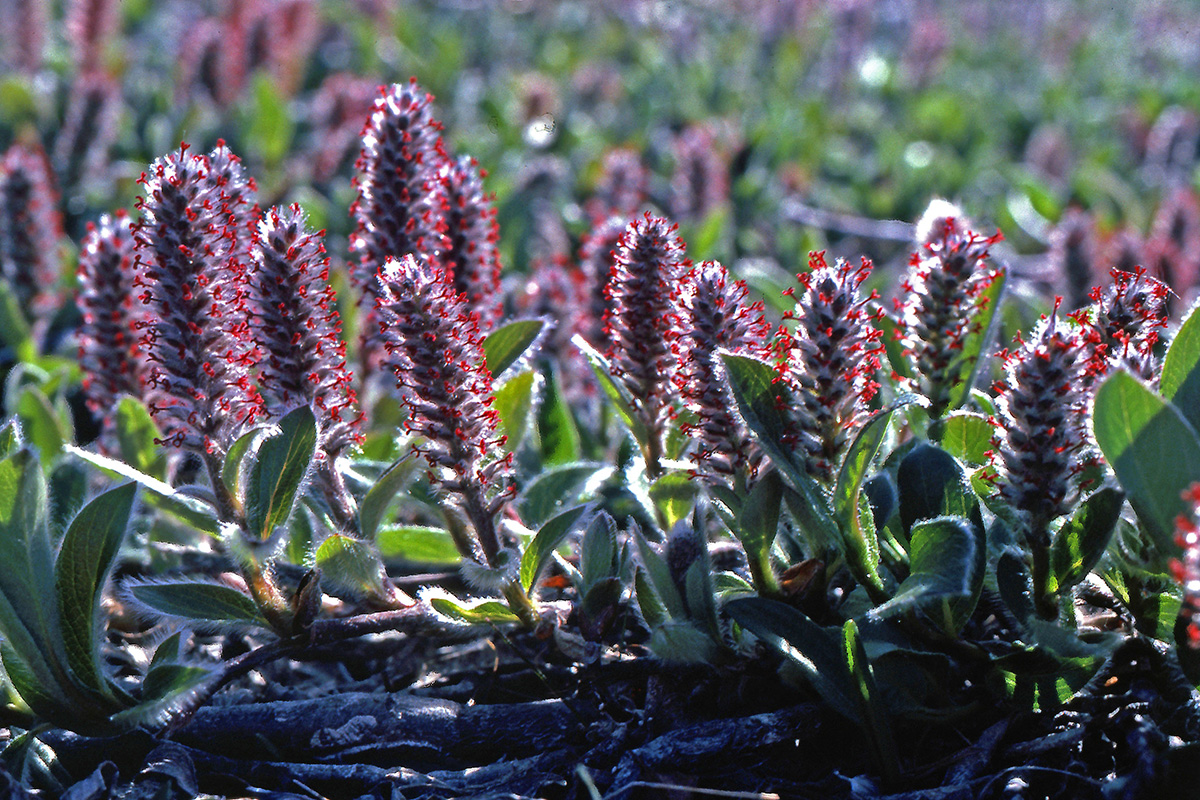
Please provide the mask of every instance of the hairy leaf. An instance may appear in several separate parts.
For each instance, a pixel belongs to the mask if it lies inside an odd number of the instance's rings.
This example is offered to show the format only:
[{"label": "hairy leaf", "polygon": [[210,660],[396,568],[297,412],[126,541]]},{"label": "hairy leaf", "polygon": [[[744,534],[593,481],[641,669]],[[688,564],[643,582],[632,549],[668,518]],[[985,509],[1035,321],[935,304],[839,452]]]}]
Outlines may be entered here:
[{"label": "hairy leaf", "polygon": [[517,507],[523,520],[531,526],[541,524],[562,507],[574,505],[580,488],[598,472],[611,469],[600,462],[575,462],[545,469],[531,480],[521,493],[517,501]]},{"label": "hairy leaf", "polygon": [[301,406],[288,413],[279,422],[279,433],[262,442],[248,476],[244,504],[247,530],[252,537],[260,541],[268,540],[276,528],[286,522],[291,513],[297,493],[310,468],[317,443],[317,431],[314,414],[309,406]]},{"label": "hairy leaf", "polygon": [[127,528],[136,491],[136,483],[127,483],[96,497],[77,514],[66,531],[56,564],[55,587],[62,624],[62,631],[68,664],[76,678],[91,691],[107,695],[108,689],[101,671],[101,647],[104,627],[100,614],[101,594],[113,567]]},{"label": "hairy leaf", "polygon": [[1051,569],[1057,586],[1052,588],[1057,592],[1078,583],[1096,566],[1107,547],[1119,519],[1125,496],[1123,492],[1113,487],[1106,487],[1098,490],[1088,497],[1077,509],[1071,518],[1058,530],[1051,547]]},{"label": "hairy leaf", "polygon": [[498,328],[487,335],[482,343],[486,364],[494,380],[500,376],[514,364],[518,362],[541,335],[546,323],[539,319],[524,319],[510,322]]},{"label": "hairy leaf", "polygon": [[982,529],[961,517],[940,517],[915,524],[911,532],[910,573],[892,599],[872,610],[871,618],[885,618],[918,611],[936,623],[947,634],[956,635],[973,611],[981,592],[986,564],[986,543]]},{"label": "hairy leaf", "polygon": [[359,520],[360,532],[364,539],[369,540],[375,536],[391,503],[399,491],[411,477],[417,464],[416,460],[406,455],[388,467],[367,492],[359,506]]},{"label": "hairy leaf", "polygon": [[1195,431],[1175,406],[1167,403],[1125,371],[1117,371],[1106,379],[1097,390],[1094,402],[1093,425],[1096,440],[1138,515],[1139,520],[1161,553],[1174,556],[1180,552],[1174,537],[1174,519],[1188,509],[1182,492],[1200,477],[1200,442]]},{"label": "hairy leaf", "polygon": [[218,534],[220,527],[213,508],[202,501],[180,491],[155,477],[144,473],[121,461],[83,450],[68,444],[65,449],[72,454],[112,475],[132,480],[148,490],[149,494],[144,496],[147,503],[170,514],[200,531],[214,535]]},{"label": "hairy leaf", "polygon": [[441,528],[418,526],[385,526],[376,533],[376,544],[384,558],[399,559],[410,562],[428,564],[452,565],[461,562],[461,556],[449,531]]},{"label": "hairy leaf", "polygon": [[527,547],[522,555],[519,572],[520,583],[526,592],[531,590],[542,570],[554,551],[572,531],[578,523],[593,507],[589,505],[573,507],[553,517],[544,523]]},{"label": "hairy leaf", "polygon": [[123,584],[123,591],[135,604],[154,616],[176,619],[206,630],[240,629],[249,626],[270,629],[270,625],[249,595],[227,585],[208,581],[160,581],[148,582],[129,580]]},{"label": "hairy leaf", "polygon": [[1176,406],[1195,430],[1200,431],[1200,306],[1193,306],[1187,318],[1173,338],[1163,361],[1160,385],[1162,396]]},{"label": "hairy leaf", "polygon": [[363,597],[382,594],[385,571],[377,551],[369,543],[343,535],[334,534],[327,537],[316,550],[315,564],[321,571],[321,579],[336,592],[343,592],[358,597]]}]

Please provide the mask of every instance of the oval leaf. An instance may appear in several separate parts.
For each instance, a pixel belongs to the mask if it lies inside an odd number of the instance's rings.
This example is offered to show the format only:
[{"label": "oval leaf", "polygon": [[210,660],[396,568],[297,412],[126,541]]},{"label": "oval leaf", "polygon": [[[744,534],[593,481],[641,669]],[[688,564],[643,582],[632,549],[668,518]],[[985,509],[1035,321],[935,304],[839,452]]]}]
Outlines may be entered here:
[{"label": "oval leaf", "polygon": [[1055,536],[1051,549],[1051,567],[1057,586],[1052,588],[1057,592],[1079,583],[1096,565],[1106,549],[1118,522],[1125,497],[1124,493],[1114,487],[1105,487],[1093,493],[1079,507],[1069,521],[1064,524]]},{"label": "oval leaf", "polygon": [[390,465],[367,492],[359,506],[359,521],[360,531],[363,538],[369,540],[375,536],[392,501],[414,472],[417,464],[416,460],[406,455]]},{"label": "oval leaf", "polygon": [[321,581],[335,591],[358,597],[381,595],[383,591],[385,571],[377,552],[369,543],[346,536],[334,534],[325,539],[318,548],[315,555],[315,564],[321,572]]},{"label": "oval leaf", "polygon": [[874,618],[885,618],[918,611],[932,620],[948,634],[955,635],[972,613],[981,593],[986,564],[986,541],[981,529],[967,520],[957,517],[942,517],[916,524],[911,531],[910,563],[911,571],[892,599],[872,610],[869,615]]},{"label": "oval leaf", "polygon": [[204,581],[165,581],[147,582],[131,580],[123,584],[122,591],[134,604],[154,616],[178,620],[201,628],[221,630],[251,626],[267,629],[271,627],[249,595],[224,584]]},{"label": "oval leaf", "polygon": [[573,508],[559,514],[547,521],[541,528],[526,548],[521,559],[519,577],[522,586],[526,592],[531,590],[539,574],[555,550],[583,517],[593,506],[585,505]]},{"label": "oval leaf", "polygon": [[526,319],[510,322],[491,332],[484,339],[482,344],[486,364],[493,378],[497,378],[521,359],[541,335],[546,323],[539,319]]},{"label": "oval leaf", "polygon": [[1093,427],[1096,440],[1138,515],[1139,520],[1161,553],[1177,557],[1179,549],[1174,540],[1174,519],[1188,509],[1182,493],[1192,483],[1200,479],[1200,442],[1194,429],[1173,405],[1167,403],[1125,371],[1117,371],[1102,383],[1095,395],[1093,411]]},{"label": "oval leaf", "polygon": [[279,423],[279,433],[262,442],[247,479],[244,503],[247,533],[261,542],[267,540],[277,527],[285,523],[291,513],[297,493],[309,470],[317,442],[317,431],[313,411],[307,406],[302,406],[288,413]]},{"label": "oval leaf", "polygon": [[62,624],[62,632],[68,664],[76,677],[88,688],[99,693],[108,693],[101,669],[102,619],[100,613],[101,593],[108,579],[127,528],[136,490],[136,483],[127,483],[98,496],[86,505],[73,519],[64,536],[55,570],[55,587]]},{"label": "oval leaf", "polygon": [[461,562],[461,556],[450,532],[440,528],[417,526],[385,526],[376,533],[376,544],[384,558],[399,559],[409,562],[425,564],[452,565]]},{"label": "oval leaf", "polygon": [[1177,407],[1195,430],[1200,431],[1200,306],[1194,306],[1172,340],[1163,362],[1160,386],[1161,395]]}]

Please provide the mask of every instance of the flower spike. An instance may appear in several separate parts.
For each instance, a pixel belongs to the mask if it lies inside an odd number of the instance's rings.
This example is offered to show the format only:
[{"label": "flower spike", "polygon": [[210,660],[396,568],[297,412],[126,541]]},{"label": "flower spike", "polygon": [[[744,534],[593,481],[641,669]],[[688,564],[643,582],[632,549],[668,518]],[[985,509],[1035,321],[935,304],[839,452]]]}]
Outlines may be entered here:
[{"label": "flower spike", "polygon": [[675,380],[685,405],[697,417],[697,423],[685,426],[684,431],[698,438],[701,450],[696,456],[698,472],[721,481],[723,476],[733,476],[736,481],[744,481],[757,471],[762,455],[744,423],[736,413],[736,404],[725,383],[718,351],[725,350],[739,354],[764,355],[770,325],[764,320],[762,303],[748,303],[745,283],[733,280],[723,265],[712,261],[702,263],[688,274],[680,290],[677,350],[678,368]]},{"label": "flower spike", "polygon": [[435,208],[439,209],[445,228],[445,250],[438,261],[451,277],[457,291],[465,295],[468,307],[479,315],[481,327],[486,330],[494,326],[503,312],[500,282],[501,267],[497,247],[499,232],[491,197],[484,192],[482,178],[486,176],[472,157],[464,156],[444,165],[437,175]]},{"label": "flower spike", "polygon": [[432,95],[424,92],[413,79],[407,84],[395,84],[381,90],[364,131],[356,181],[358,197],[351,209],[358,226],[351,243],[359,261],[350,274],[361,293],[359,303],[367,311],[363,325],[362,360],[366,371],[374,370],[382,355],[383,343],[376,334],[379,285],[375,278],[389,258],[401,259],[410,253],[427,260],[436,260],[446,248],[443,223],[434,206],[434,189],[438,173],[447,160],[440,133],[442,125],[432,116]]},{"label": "flower spike", "polygon": [[79,361],[84,373],[84,386],[88,408],[103,419],[106,426],[121,395],[140,396],[143,363],[137,354],[135,324],[141,305],[134,302],[134,239],[130,218],[122,211],[113,216],[103,215],[98,224],[89,224],[80,253],[78,275],[80,286],[76,301],[84,318],[79,330]]},{"label": "flower spike", "polygon": [[432,480],[451,497],[474,527],[482,553],[471,554],[479,561],[495,567],[502,550],[494,518],[509,497],[507,472],[511,465],[511,456],[500,453],[505,439],[499,434],[491,378],[487,368],[477,323],[446,271],[410,254],[401,259],[388,259],[379,275],[379,331],[387,352],[385,364],[395,373],[402,400],[409,414],[405,429],[423,439],[412,446],[414,451],[422,455],[428,464]]},{"label": "flower spike", "polygon": [[239,250],[240,223],[246,203],[252,205],[252,188],[235,172],[218,172],[208,156],[189,154],[187,145],[156,161],[141,180],[146,194],[137,201],[142,217],[136,228],[139,299],[147,313],[141,345],[150,364],[145,393],[151,413],[158,419],[169,444],[212,455],[222,453],[241,426],[252,422],[259,415],[261,402],[250,377],[254,346],[245,317],[245,263]]},{"label": "flower spike", "polygon": [[613,374],[623,383],[635,402],[635,409],[647,433],[647,441],[642,443],[648,471],[652,476],[658,473],[664,431],[671,412],[672,375],[675,365],[668,340],[672,331],[673,290],[690,265],[684,254],[684,245],[676,233],[677,227],[664,218],[654,218],[647,212],[644,217],[629,224],[617,247],[608,292],[610,302],[606,330],[609,340],[608,356]]},{"label": "flower spike", "polygon": [[841,259],[828,266],[823,252],[810,254],[809,271],[798,275],[802,291],[789,290],[796,298],[796,309],[784,316],[798,322],[793,332],[781,327],[776,344],[783,356],[779,374],[794,396],[789,411],[794,446],[805,456],[808,472],[823,482],[831,483],[836,476],[844,452],[867,413],[867,404],[879,388],[875,377],[880,365],[881,331],[874,325],[882,313],[872,307],[875,294],[865,295],[860,291],[873,266],[865,257],[857,266]]},{"label": "flower spike", "polygon": [[309,231],[302,209],[297,204],[287,208],[271,208],[259,225],[251,279],[251,328],[264,357],[259,366],[259,382],[269,410],[279,416],[300,405],[311,405],[317,417],[321,449],[333,459],[361,439],[361,419],[347,366],[335,293],[329,282],[329,262],[323,243],[323,233]]},{"label": "flower spike", "polygon": [[907,296],[897,300],[898,323],[897,334],[914,373],[913,388],[930,400],[929,413],[935,420],[949,410],[952,391],[961,380],[963,350],[968,336],[976,331],[985,293],[1000,275],[988,263],[989,249],[1001,236],[984,237],[971,230],[958,208],[943,200],[934,200],[917,225],[918,252],[913,254],[910,271],[903,285]]}]

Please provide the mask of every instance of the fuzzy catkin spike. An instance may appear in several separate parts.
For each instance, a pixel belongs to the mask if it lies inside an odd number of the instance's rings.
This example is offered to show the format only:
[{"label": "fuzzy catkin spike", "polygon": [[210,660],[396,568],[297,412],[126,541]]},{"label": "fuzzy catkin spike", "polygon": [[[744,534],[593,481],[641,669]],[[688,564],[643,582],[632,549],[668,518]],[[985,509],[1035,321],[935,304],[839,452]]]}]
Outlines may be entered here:
[{"label": "fuzzy catkin spike", "polygon": [[810,271],[798,275],[801,291],[789,290],[796,300],[796,308],[785,317],[797,320],[795,330],[780,329],[776,344],[783,356],[779,374],[793,397],[788,411],[795,447],[804,455],[808,472],[825,483],[831,483],[837,474],[843,453],[867,414],[867,404],[878,389],[876,374],[880,366],[881,332],[875,324],[882,312],[873,307],[874,293],[865,296],[861,289],[873,266],[865,257],[857,266],[839,258],[832,266],[826,263],[823,252],[810,254]]},{"label": "fuzzy catkin spike", "polygon": [[595,188],[594,196],[587,203],[588,215],[595,220],[615,215],[627,218],[637,214],[645,201],[649,182],[649,173],[638,152],[630,148],[616,148],[609,151],[603,158],[600,177]]},{"label": "fuzzy catkin spike", "polygon": [[680,289],[676,353],[678,364],[675,380],[685,405],[697,417],[697,423],[685,426],[685,432],[699,440],[700,450],[695,456],[698,471],[711,479],[724,480],[723,476],[750,477],[756,472],[763,456],[736,410],[736,404],[725,383],[719,352],[724,349],[737,354],[764,356],[770,327],[763,317],[762,303],[748,303],[745,283],[732,279],[723,264],[706,261],[688,273]]},{"label": "fuzzy catkin spike", "polygon": [[671,183],[671,209],[676,218],[687,221],[701,220],[728,201],[729,191],[728,164],[710,125],[695,124],[686,128],[674,141],[675,169]]},{"label": "fuzzy catkin spike", "polygon": [[433,117],[432,98],[413,81],[382,88],[363,133],[363,144],[355,181],[359,195],[351,210],[358,226],[352,240],[352,249],[359,258],[350,275],[360,291],[359,304],[367,310],[363,326],[362,361],[367,372],[373,370],[382,356],[384,344],[375,333],[378,327],[377,306],[380,289],[376,277],[389,258],[401,259],[410,253],[435,262],[446,249],[444,223],[434,207],[434,189],[439,171],[448,160],[440,134],[442,125]]},{"label": "fuzzy catkin spike", "polygon": [[1147,275],[1143,268],[1135,268],[1133,272],[1111,271],[1112,282],[1105,288],[1095,287],[1091,293],[1092,305],[1072,315],[1083,330],[1089,349],[1089,372],[1085,380],[1091,385],[1119,364],[1152,385],[1156,385],[1160,374],[1160,360],[1153,350],[1169,321],[1167,303],[1171,293],[1166,284]]},{"label": "fuzzy catkin spike", "polygon": [[677,234],[677,227],[664,218],[654,218],[647,212],[642,219],[630,222],[616,250],[608,291],[611,306],[606,319],[606,331],[610,341],[608,356],[613,374],[626,388],[634,399],[636,412],[647,432],[648,441],[643,443],[648,472],[653,475],[658,472],[663,433],[671,413],[672,383],[675,361],[671,353],[669,340],[673,325],[673,290],[691,264],[686,260],[684,244]]},{"label": "fuzzy catkin spike", "polygon": [[58,246],[63,234],[62,221],[58,209],[58,200],[45,154],[40,147],[31,147],[18,143],[11,146],[0,160],[0,276],[9,282],[21,307],[32,322],[46,313],[54,302],[52,294],[60,273]]},{"label": "fuzzy catkin spike", "polygon": [[54,159],[64,190],[73,189],[78,193],[90,179],[104,174],[109,164],[109,152],[116,138],[122,100],[118,83],[105,73],[81,74],[72,86],[62,127],[55,144]]},{"label": "fuzzy catkin spike", "polygon": [[483,189],[482,179],[486,174],[472,157],[464,156],[444,164],[436,177],[434,206],[440,213],[444,225],[445,249],[438,261],[453,281],[456,291],[465,295],[468,308],[479,315],[481,329],[489,330],[500,320],[503,308],[500,280],[501,268],[497,246],[499,232],[491,197]]},{"label": "fuzzy catkin spike", "polygon": [[930,418],[940,418],[949,408],[952,391],[960,379],[957,373],[965,342],[978,324],[977,318],[982,309],[982,295],[998,277],[998,272],[988,265],[989,246],[1000,240],[1000,233],[986,238],[972,231],[958,208],[943,200],[934,200],[917,225],[918,252],[912,255],[910,273],[902,285],[906,296],[896,301],[899,318],[897,332],[915,374],[912,387],[928,398]]},{"label": "fuzzy catkin spike", "polygon": [[588,285],[588,302],[586,310],[586,322],[580,331],[588,342],[603,352],[609,347],[605,321],[611,305],[607,293],[607,288],[612,275],[616,249],[629,223],[624,217],[611,216],[593,227],[583,238],[579,251],[578,260],[583,277]]},{"label": "fuzzy catkin spike", "polygon": [[121,395],[140,396],[142,363],[137,354],[135,322],[141,306],[134,301],[134,240],[131,222],[127,214],[119,212],[114,216],[102,215],[98,224],[90,225],[81,247],[78,272],[80,288],[76,299],[83,318],[79,331],[79,361],[84,374],[84,388],[89,409],[107,420]]},{"label": "fuzzy catkin spike", "polygon": [[402,400],[409,414],[405,430],[423,439],[412,448],[426,459],[432,480],[458,505],[474,528],[482,551],[482,562],[495,567],[501,548],[494,518],[509,497],[508,474],[512,454],[501,454],[504,437],[499,434],[491,377],[487,367],[478,326],[446,272],[410,254],[399,260],[389,259],[379,274],[379,330],[387,351],[385,365],[395,373]]},{"label": "fuzzy catkin spike", "polygon": [[250,292],[251,329],[264,358],[259,363],[259,384],[269,411],[278,416],[301,405],[310,405],[315,413],[320,434],[320,448],[333,459],[362,439],[358,430],[362,420],[346,363],[335,292],[329,283],[329,261],[323,245],[323,231],[315,233],[308,229],[302,209],[297,204],[287,208],[270,208],[260,223],[254,250]]},{"label": "fuzzy catkin spike", "polygon": [[1085,440],[1082,421],[1087,413],[1087,386],[1084,377],[1088,367],[1088,347],[1076,329],[1060,324],[1055,311],[1029,339],[1004,355],[1006,376],[997,386],[1000,428],[999,455],[1000,461],[999,494],[1026,516],[1033,531],[1039,532],[1073,507],[1078,491],[1075,479],[1085,464]]},{"label": "fuzzy catkin spike", "polygon": [[4,59],[6,66],[13,67],[26,75],[33,75],[42,68],[49,24],[50,12],[48,0],[13,0],[5,5],[5,23],[3,31]]},{"label": "fuzzy catkin spike", "polygon": [[121,22],[121,0],[69,0],[65,14],[65,31],[70,53],[75,63],[77,73],[86,74],[102,68],[107,49],[119,31]]},{"label": "fuzzy catkin spike", "polygon": [[214,171],[209,157],[188,153],[186,144],[178,150],[156,161],[141,180],[146,194],[137,202],[143,216],[134,229],[137,241],[138,287],[148,318],[140,345],[151,363],[145,393],[151,413],[158,419],[167,443],[202,453],[221,454],[241,425],[250,423],[260,414],[261,402],[248,373],[255,359],[245,312],[245,263],[239,252],[241,200],[252,191],[248,185],[228,183],[226,174]]}]

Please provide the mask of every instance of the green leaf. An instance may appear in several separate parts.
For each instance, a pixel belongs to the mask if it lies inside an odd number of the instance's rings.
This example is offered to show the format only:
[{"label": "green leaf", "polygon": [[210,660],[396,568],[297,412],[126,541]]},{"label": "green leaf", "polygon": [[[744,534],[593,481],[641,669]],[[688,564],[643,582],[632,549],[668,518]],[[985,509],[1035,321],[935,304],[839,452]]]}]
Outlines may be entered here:
[{"label": "green leaf", "polygon": [[418,526],[385,526],[376,533],[376,544],[385,559],[398,559],[408,562],[426,564],[453,565],[461,562],[461,556],[449,531],[441,528]]},{"label": "green leaf", "polygon": [[664,474],[654,481],[649,490],[650,496],[661,515],[664,528],[669,530],[680,520],[685,518],[693,507],[698,491],[698,485],[686,472],[672,471]]},{"label": "green leaf", "polygon": [[979,502],[961,465],[946,451],[926,443],[920,443],[903,458],[898,468],[897,483],[901,521],[906,532],[918,521],[943,516],[956,516],[970,520],[982,528]]},{"label": "green leaf", "polygon": [[711,664],[717,654],[716,644],[710,636],[691,622],[686,621],[666,621],[654,628],[647,646],[656,658],[668,664]]},{"label": "green leaf", "polygon": [[66,445],[66,451],[112,475],[134,481],[149,491],[149,495],[144,496],[146,502],[156,508],[167,512],[198,530],[215,535],[219,533],[220,525],[213,508],[197,498],[184,493],[164,482],[115,459],[86,451],[72,445]]},{"label": "green leaf", "polygon": [[779,385],[775,383],[775,371],[770,365],[753,358],[723,353],[722,357],[731,389],[741,414],[783,478],[801,496],[802,504],[790,506],[803,514],[798,521],[803,525],[815,529],[810,533],[817,538],[831,543],[841,541],[840,531],[830,511],[823,491],[807,473],[784,442],[788,427],[779,410],[780,404],[787,401],[779,392]]},{"label": "green leaf", "polygon": [[5,458],[11,455],[19,449],[23,444],[23,437],[18,418],[12,417],[5,421],[0,428],[0,458]]},{"label": "green leaf", "polygon": [[136,491],[136,483],[127,483],[98,496],[81,509],[66,531],[58,557],[55,572],[55,587],[62,624],[62,631],[68,664],[76,678],[88,689],[99,694],[108,694],[108,688],[101,671],[101,647],[103,635],[103,624],[100,612],[101,594],[110,574],[127,529]]},{"label": "green leaf", "polygon": [[544,470],[530,481],[517,500],[517,507],[522,519],[531,526],[539,525],[562,507],[575,505],[581,488],[599,472],[610,468],[599,462],[575,462],[554,467]]},{"label": "green leaf", "polygon": [[236,439],[226,452],[221,471],[221,478],[232,495],[239,498],[242,493],[241,483],[243,476],[243,468],[246,455],[251,449],[253,445],[265,432],[264,428],[258,427],[250,430]]},{"label": "green leaf", "polygon": [[527,547],[522,555],[519,572],[520,583],[526,592],[530,591],[534,585],[539,574],[553,553],[585,514],[594,508],[590,504],[569,509],[557,515],[544,523]]},{"label": "green leaf", "polygon": [[85,504],[93,477],[89,469],[75,459],[60,461],[54,468],[49,477],[49,521],[52,535],[57,542],[69,524],[72,516]]},{"label": "green leaf", "polygon": [[375,536],[389,507],[396,495],[410,478],[416,467],[416,459],[406,455],[389,466],[367,492],[359,506],[359,524],[362,537],[368,541]]},{"label": "green leaf", "polygon": [[510,322],[498,328],[487,335],[482,343],[487,367],[495,380],[513,365],[516,364],[541,335],[546,323],[539,319],[525,319]]},{"label": "green leaf", "polygon": [[649,434],[635,409],[635,401],[627,389],[613,378],[608,360],[594,348],[581,336],[581,335],[577,334],[571,339],[573,343],[584,354],[605,394],[614,404],[620,417],[639,443],[646,442]]},{"label": "green leaf", "polygon": [[22,449],[0,462],[0,565],[0,633],[16,654],[39,679],[70,685],[60,674],[57,682],[51,675],[57,665],[66,662],[55,598],[52,548],[46,516],[47,497],[44,477],[36,457],[30,449]]},{"label": "green leaf", "polygon": [[0,340],[12,349],[17,361],[29,363],[37,358],[36,345],[33,339],[29,324],[11,287],[7,280],[0,280]]},{"label": "green leaf", "polygon": [[613,576],[617,551],[615,522],[608,513],[602,511],[592,517],[580,543],[579,554],[579,565],[584,591],[603,580]]},{"label": "green leaf", "polygon": [[841,630],[821,627],[801,612],[780,602],[757,597],[731,599],[725,606],[725,610],[732,619],[801,668],[805,676],[825,702],[834,710],[859,725],[863,724],[857,686],[853,684],[847,671]]},{"label": "green leaf", "polygon": [[953,383],[949,391],[949,403],[942,413],[958,408],[968,398],[973,387],[980,360],[980,356],[991,337],[995,321],[1001,305],[1001,300],[1007,280],[1007,270],[998,269],[996,278],[974,301],[975,314],[962,346],[946,372]]},{"label": "green leaf", "polygon": [[917,401],[916,396],[910,395],[899,400],[890,407],[872,416],[863,426],[853,440],[841,467],[832,497],[834,511],[841,534],[843,551],[856,577],[878,586],[879,543],[870,514],[864,515],[861,508],[862,486],[871,463],[886,435],[895,409]]},{"label": "green leaf", "polygon": [[335,592],[346,593],[359,598],[381,595],[383,591],[385,572],[378,553],[372,545],[363,541],[339,534],[334,534],[327,537],[316,550],[315,563],[321,574],[321,580]]},{"label": "green leaf", "polygon": [[205,581],[146,581],[126,580],[123,585],[123,592],[138,606],[152,615],[180,621],[207,630],[241,629],[250,626],[271,630],[270,624],[261,613],[254,601],[248,594],[221,583]]},{"label": "green leaf", "polygon": [[497,411],[500,433],[506,437],[506,447],[511,451],[515,451],[524,440],[532,413],[537,375],[532,371],[524,371],[508,379],[495,390],[493,408]]},{"label": "green leaf", "polygon": [[148,671],[142,684],[143,703],[119,715],[126,718],[136,715],[141,719],[154,716],[164,701],[170,701],[197,689],[214,674],[211,670],[198,666],[169,663],[156,665]]},{"label": "green leaf", "polygon": [[294,127],[286,98],[279,91],[270,76],[265,72],[259,72],[253,79],[252,105],[249,110],[246,137],[248,148],[268,164],[279,164],[289,152],[294,132]]},{"label": "green leaf", "polygon": [[777,535],[783,492],[782,481],[776,471],[768,471],[755,483],[744,503],[737,521],[737,535],[745,550],[750,562],[761,561],[769,551]]},{"label": "green leaf", "polygon": [[117,404],[115,416],[115,428],[120,456],[123,461],[139,471],[162,480],[166,473],[166,459],[155,441],[161,437],[161,433],[145,405],[132,397],[123,397]]},{"label": "green leaf", "polygon": [[843,628],[843,651],[848,672],[856,691],[860,718],[877,763],[889,783],[894,785],[899,775],[899,757],[888,714],[883,705],[856,623],[851,619],[845,622]]},{"label": "green leaf", "polygon": [[1125,496],[1120,490],[1112,487],[1104,487],[1090,495],[1077,509],[1072,517],[1058,531],[1051,546],[1051,571],[1057,585],[1051,587],[1051,591],[1060,591],[1078,583],[1096,566],[1107,547],[1119,519]]},{"label": "green leaf", "polygon": [[995,428],[984,415],[971,412],[955,412],[941,419],[941,436],[939,442],[940,446],[954,457],[968,464],[979,466],[988,462],[986,454],[992,448],[992,438],[995,434]]},{"label": "green leaf", "polygon": [[520,618],[503,603],[499,601],[492,600],[466,604],[447,597],[435,597],[430,600],[431,607],[437,612],[451,619],[471,624],[507,624],[520,622]]},{"label": "green leaf", "polygon": [[64,444],[72,439],[72,434],[64,428],[63,423],[49,398],[37,386],[25,386],[19,397],[16,410],[28,439],[29,443],[38,449],[43,463],[48,465],[54,461],[61,452]]},{"label": "green leaf", "polygon": [[1161,395],[1176,406],[1195,430],[1200,431],[1200,306],[1193,306],[1190,312],[1171,342],[1163,362],[1160,386]]},{"label": "green leaf", "polygon": [[883,334],[881,338],[889,365],[896,374],[905,379],[911,379],[915,378],[909,358],[904,352],[904,345],[899,334],[899,327],[896,320],[889,315],[884,315],[879,322]]},{"label": "green leaf", "polygon": [[911,530],[910,574],[901,584],[894,598],[870,611],[871,618],[887,618],[911,612],[920,612],[933,621],[948,635],[955,636],[973,612],[981,592],[986,565],[986,541],[981,529],[967,520],[957,517],[941,517],[916,524]]},{"label": "green leaf", "polygon": [[1200,479],[1200,444],[1195,431],[1174,406],[1165,402],[1125,371],[1117,371],[1104,381],[1096,392],[1094,403],[1093,427],[1096,440],[1138,515],[1139,520],[1161,553],[1176,557],[1180,551],[1174,540],[1174,520],[1188,509],[1182,493],[1190,484]]},{"label": "green leaf", "polygon": [[670,620],[684,620],[687,616],[684,601],[672,577],[670,569],[665,560],[650,544],[640,530],[635,530],[634,535],[638,557],[641,563],[640,572],[644,572],[648,586],[652,589],[659,602]]},{"label": "green leaf", "polygon": [[542,462],[546,465],[558,465],[578,461],[581,451],[581,443],[580,434],[570,409],[564,399],[559,379],[555,373],[551,372],[546,377],[537,409],[536,420]]},{"label": "green leaf", "polygon": [[244,501],[246,529],[250,536],[261,542],[269,539],[277,527],[284,524],[291,513],[297,493],[310,468],[317,443],[317,430],[314,416],[310,406],[301,406],[288,413],[279,423],[279,433],[268,437],[262,443],[249,473]]}]

